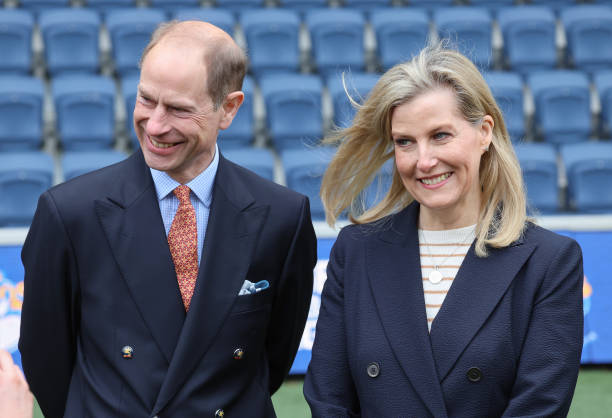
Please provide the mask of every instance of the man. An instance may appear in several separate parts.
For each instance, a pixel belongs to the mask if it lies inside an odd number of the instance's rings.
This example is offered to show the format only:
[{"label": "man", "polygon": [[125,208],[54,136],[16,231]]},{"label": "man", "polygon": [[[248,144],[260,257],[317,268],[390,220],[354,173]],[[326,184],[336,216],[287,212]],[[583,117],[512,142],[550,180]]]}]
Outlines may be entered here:
[{"label": "man", "polygon": [[5,350],[0,349],[0,418],[31,418],[33,411],[33,398],[23,374],[18,366],[14,364],[11,355]]},{"label": "man", "polygon": [[42,195],[21,255],[26,270],[20,346],[26,378],[46,417],[275,417],[270,395],[278,389],[291,366],[304,327],[312,291],[312,272],[316,259],[316,244],[307,198],[265,180],[223,158],[216,146],[217,131],[229,127],[245,96],[240,90],[247,60],[241,50],[225,32],[204,22],[176,22],[160,26],[143,53],[134,122],[141,149],[122,162],[55,187]]}]

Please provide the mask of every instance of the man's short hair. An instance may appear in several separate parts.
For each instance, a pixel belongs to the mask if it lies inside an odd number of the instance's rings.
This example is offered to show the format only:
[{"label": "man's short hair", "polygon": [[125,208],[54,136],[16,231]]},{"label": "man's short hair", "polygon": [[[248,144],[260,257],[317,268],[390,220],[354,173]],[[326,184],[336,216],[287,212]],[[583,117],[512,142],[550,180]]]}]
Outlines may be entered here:
[{"label": "man's short hair", "polygon": [[[215,111],[221,106],[229,93],[241,90],[247,67],[247,58],[245,52],[234,43],[220,37],[212,36],[203,47],[203,58],[207,71],[207,91],[213,102]],[[149,42],[142,54],[139,65],[141,66],[149,52],[165,37],[175,31],[179,21],[173,19],[173,21],[161,23],[152,34]]]}]

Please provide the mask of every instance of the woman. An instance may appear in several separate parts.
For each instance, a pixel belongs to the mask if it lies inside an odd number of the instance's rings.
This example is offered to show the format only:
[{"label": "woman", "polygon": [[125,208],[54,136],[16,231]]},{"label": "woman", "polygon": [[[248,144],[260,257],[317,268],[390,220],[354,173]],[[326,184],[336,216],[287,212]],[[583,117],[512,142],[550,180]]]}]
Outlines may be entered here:
[{"label": "woman", "polygon": [[[323,179],[321,193],[330,225],[347,209],[355,222],[341,231],[331,252],[311,360],[303,390],[314,417],[432,417],[566,416],[577,380],[582,344],[582,255],[576,242],[536,226],[526,218],[526,202],[520,170],[500,111],[476,66],[459,53],[432,46],[409,62],[397,65],[383,75],[357,113],[352,126],[330,139],[342,142]],[[355,211],[360,195],[385,161],[394,157],[393,180],[389,192],[377,206],[360,214]]]}]

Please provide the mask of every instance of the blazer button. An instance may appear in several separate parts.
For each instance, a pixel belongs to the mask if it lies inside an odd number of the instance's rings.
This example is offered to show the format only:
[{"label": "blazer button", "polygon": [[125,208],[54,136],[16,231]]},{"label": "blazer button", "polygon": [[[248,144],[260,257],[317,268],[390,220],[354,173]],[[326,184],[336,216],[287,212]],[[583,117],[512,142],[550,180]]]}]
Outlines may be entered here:
[{"label": "blazer button", "polygon": [[482,373],[480,369],[476,367],[471,367],[467,372],[467,376],[468,380],[474,383],[475,383],[480,381],[482,377]]},{"label": "blazer button", "polygon": [[236,360],[240,360],[244,357],[245,351],[241,348],[236,348],[233,353],[233,358]]},{"label": "blazer button", "polygon": [[371,362],[367,367],[367,372],[368,376],[372,378],[376,378],[380,373],[380,365],[376,362]]},{"label": "blazer button", "polygon": [[225,415],[223,409],[219,409],[217,410],[216,410],[215,414],[215,418],[223,418]]}]

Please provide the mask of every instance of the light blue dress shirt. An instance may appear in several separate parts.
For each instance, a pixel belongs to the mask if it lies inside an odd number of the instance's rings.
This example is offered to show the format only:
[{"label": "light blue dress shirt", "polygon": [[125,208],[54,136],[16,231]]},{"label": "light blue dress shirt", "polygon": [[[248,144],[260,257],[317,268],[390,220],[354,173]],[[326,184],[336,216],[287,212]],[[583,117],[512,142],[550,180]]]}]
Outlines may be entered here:
[{"label": "light blue dress shirt", "polygon": [[[215,145],[215,154],[211,163],[203,172],[186,184],[191,189],[190,200],[195,210],[197,226],[198,264],[199,265],[201,258],[202,249],[209,217],[214,182],[218,166],[219,158],[219,153],[217,145]],[[152,176],[155,186],[166,234],[168,235],[175,215],[179,205],[179,199],[174,195],[173,190],[181,184],[172,178],[165,172],[150,168]]]}]

